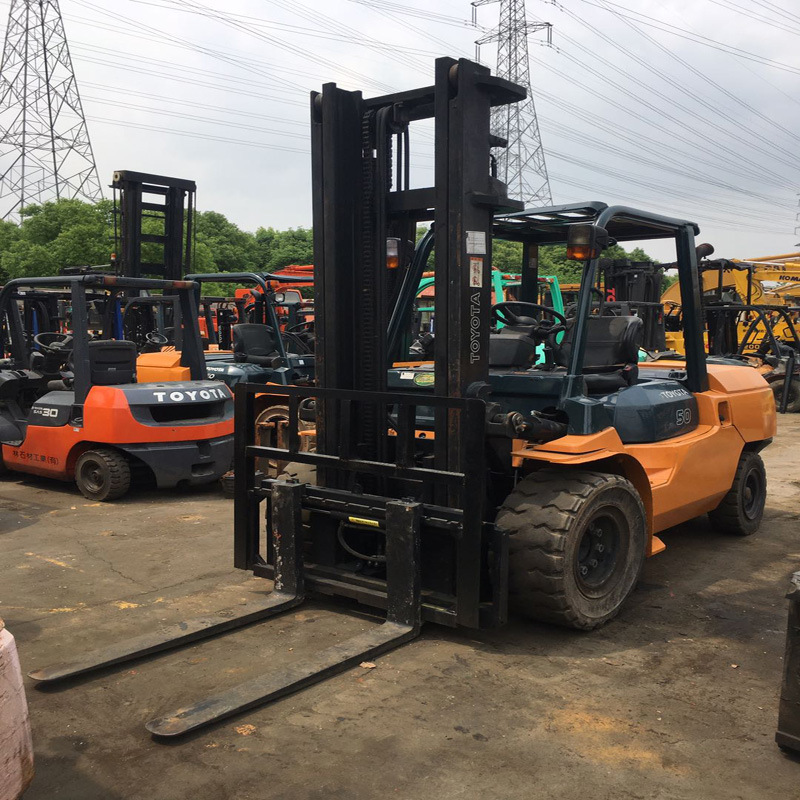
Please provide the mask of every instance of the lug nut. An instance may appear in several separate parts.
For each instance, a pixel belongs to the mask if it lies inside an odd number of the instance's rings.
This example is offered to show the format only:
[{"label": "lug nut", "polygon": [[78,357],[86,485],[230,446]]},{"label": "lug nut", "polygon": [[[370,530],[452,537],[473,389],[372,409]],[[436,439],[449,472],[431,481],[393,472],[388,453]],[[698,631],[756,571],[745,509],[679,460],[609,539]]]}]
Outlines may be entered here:
[{"label": "lug nut", "polygon": [[580,567],[580,572],[581,576],[585,577],[588,573],[589,569],[586,565]]}]

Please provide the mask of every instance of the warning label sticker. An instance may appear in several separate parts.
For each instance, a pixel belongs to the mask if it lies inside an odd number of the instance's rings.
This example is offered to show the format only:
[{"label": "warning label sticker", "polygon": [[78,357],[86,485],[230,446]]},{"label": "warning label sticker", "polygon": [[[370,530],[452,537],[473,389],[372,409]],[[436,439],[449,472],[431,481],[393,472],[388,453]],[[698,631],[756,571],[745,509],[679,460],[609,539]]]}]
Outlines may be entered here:
[{"label": "warning label sticker", "polygon": [[469,261],[470,285],[471,288],[481,288],[483,284],[483,269],[484,259],[479,257],[470,257]]},{"label": "warning label sticker", "polygon": [[467,254],[482,255],[486,255],[486,233],[483,231],[466,231],[466,250]]}]

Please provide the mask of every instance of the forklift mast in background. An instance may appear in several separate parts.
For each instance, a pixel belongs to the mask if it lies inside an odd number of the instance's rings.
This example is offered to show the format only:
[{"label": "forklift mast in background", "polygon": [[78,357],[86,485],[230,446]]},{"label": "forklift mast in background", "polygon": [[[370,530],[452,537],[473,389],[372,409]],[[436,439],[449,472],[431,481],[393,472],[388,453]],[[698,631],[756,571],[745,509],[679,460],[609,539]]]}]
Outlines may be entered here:
[{"label": "forklift mast in background", "polygon": [[[113,174],[115,243],[116,251],[116,274],[131,278],[149,277],[171,280],[181,280],[184,275],[192,271],[192,249],[194,241],[194,220],[196,185],[194,181],[123,170]],[[143,250],[146,255],[148,251],[158,250],[156,259],[143,260]],[[145,225],[145,220],[156,220],[155,225]],[[151,232],[148,227],[158,229]]]}]

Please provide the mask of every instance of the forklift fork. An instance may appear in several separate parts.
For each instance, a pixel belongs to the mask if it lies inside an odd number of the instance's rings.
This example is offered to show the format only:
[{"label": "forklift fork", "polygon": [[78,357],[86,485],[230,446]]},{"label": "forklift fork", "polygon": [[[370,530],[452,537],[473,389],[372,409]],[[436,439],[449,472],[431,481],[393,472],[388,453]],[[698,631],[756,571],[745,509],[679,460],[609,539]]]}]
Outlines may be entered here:
[{"label": "forklift fork", "polygon": [[[225,692],[148,722],[146,728],[156,736],[172,738],[269,702],[318,682],[407,642],[419,635],[421,624],[420,566],[419,551],[420,527],[420,503],[393,500],[387,504],[386,529],[387,609],[386,621],[374,629],[322,651],[309,661],[253,679]],[[71,679],[115,665],[174,648],[271,617],[298,606],[304,599],[303,543],[301,513],[301,500],[305,485],[276,482],[272,490],[271,533],[275,556],[275,588],[264,602],[222,622],[208,616],[173,625],[158,634],[146,634],[104,649],[93,651],[77,661],[33,671],[28,675],[37,682],[48,684]]]},{"label": "forklift fork", "polygon": [[[222,693],[148,722],[145,727],[155,736],[168,737],[181,735],[206,725],[267,703],[316,683],[416,638],[421,629],[421,608],[419,551],[420,503],[394,501],[387,504],[386,530],[387,614],[385,622],[373,629],[324,650],[308,660],[273,673],[260,676]],[[274,483],[273,502],[277,504],[284,495],[294,492],[294,509],[299,516],[301,484]],[[276,575],[281,568],[276,549]]]}]

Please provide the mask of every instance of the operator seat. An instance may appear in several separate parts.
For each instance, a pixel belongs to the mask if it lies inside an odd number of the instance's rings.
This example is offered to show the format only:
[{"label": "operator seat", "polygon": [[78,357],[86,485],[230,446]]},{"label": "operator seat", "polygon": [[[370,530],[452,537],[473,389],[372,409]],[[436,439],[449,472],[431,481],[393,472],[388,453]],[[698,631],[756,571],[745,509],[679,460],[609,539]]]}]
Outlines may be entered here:
[{"label": "operator seat", "polygon": [[270,326],[256,323],[242,323],[232,326],[234,361],[243,362],[273,367],[278,365],[279,359],[275,337],[273,330]]},{"label": "operator seat", "polygon": [[137,348],[135,342],[124,340],[99,339],[88,342],[88,353],[90,385],[108,386],[132,383],[135,379]]},{"label": "operator seat", "polygon": [[533,325],[537,324],[537,320],[533,318],[524,316],[517,316],[518,323],[514,325],[506,324],[498,333],[489,333],[489,367],[506,368],[512,367],[527,368],[537,361],[537,342],[529,334]]},{"label": "operator seat", "polygon": [[[638,356],[644,333],[643,320],[637,316],[590,315],[586,320],[588,330],[584,356],[583,374],[589,394],[608,393],[633,385],[638,376]],[[575,318],[570,318],[562,344],[556,350],[556,363],[561,366],[568,366],[574,340]]]}]

